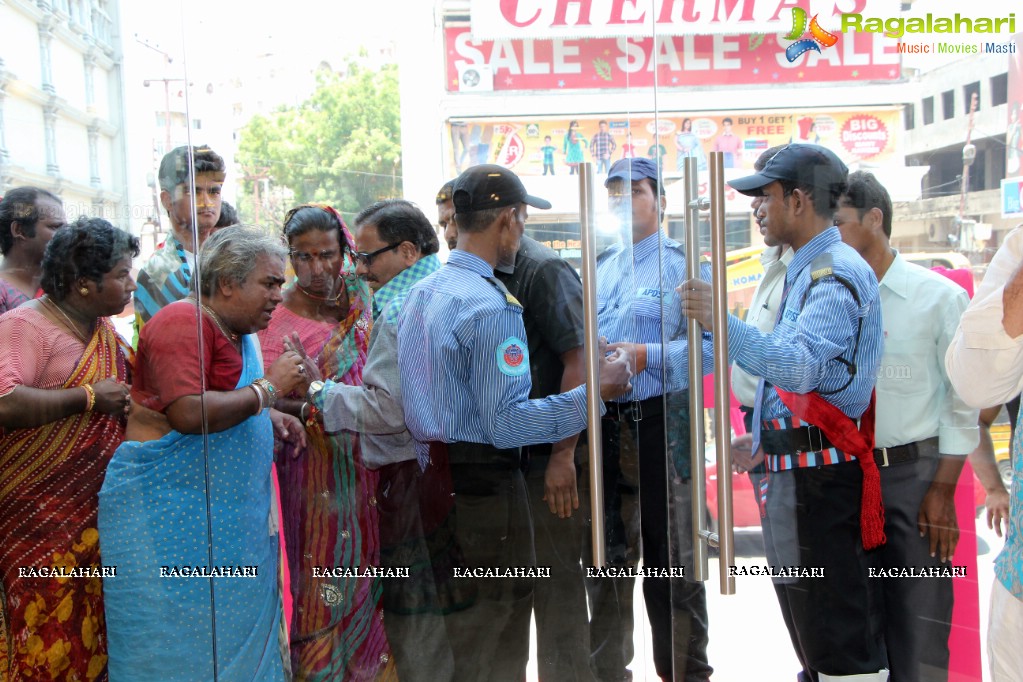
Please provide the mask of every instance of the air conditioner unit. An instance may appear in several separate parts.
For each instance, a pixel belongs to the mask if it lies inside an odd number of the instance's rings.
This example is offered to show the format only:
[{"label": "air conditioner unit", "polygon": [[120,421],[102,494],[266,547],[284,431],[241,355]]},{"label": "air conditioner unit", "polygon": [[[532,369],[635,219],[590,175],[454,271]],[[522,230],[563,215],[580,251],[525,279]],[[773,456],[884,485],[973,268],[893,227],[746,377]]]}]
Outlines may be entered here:
[{"label": "air conditioner unit", "polygon": [[458,70],[459,92],[492,92],[494,79],[492,70],[489,65],[471,64],[458,65]]},{"label": "air conditioner unit", "polygon": [[946,247],[958,241],[958,225],[954,225],[952,219],[942,218],[938,218],[929,223],[928,229],[928,240],[932,243],[941,244]]}]

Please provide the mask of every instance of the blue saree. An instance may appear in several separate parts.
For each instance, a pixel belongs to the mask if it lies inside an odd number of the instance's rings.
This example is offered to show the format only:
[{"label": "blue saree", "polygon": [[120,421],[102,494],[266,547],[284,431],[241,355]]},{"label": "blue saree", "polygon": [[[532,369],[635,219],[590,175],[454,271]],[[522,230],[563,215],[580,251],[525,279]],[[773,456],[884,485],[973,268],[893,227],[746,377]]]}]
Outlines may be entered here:
[{"label": "blue saree", "polygon": [[[125,441],[113,455],[99,497],[99,536],[104,566],[116,567],[116,576],[104,579],[110,681],[179,680],[186,682],[214,679],[215,667],[217,680],[284,680],[280,640],[281,597],[278,582],[278,538],[271,479],[273,433],[266,410],[225,431],[207,434],[209,458],[209,491],[206,486],[204,437],[172,431],[157,441]],[[252,335],[242,337],[243,368],[238,386],[245,386],[264,373]],[[216,577],[194,577],[197,572],[204,576],[217,571],[224,575]]]}]

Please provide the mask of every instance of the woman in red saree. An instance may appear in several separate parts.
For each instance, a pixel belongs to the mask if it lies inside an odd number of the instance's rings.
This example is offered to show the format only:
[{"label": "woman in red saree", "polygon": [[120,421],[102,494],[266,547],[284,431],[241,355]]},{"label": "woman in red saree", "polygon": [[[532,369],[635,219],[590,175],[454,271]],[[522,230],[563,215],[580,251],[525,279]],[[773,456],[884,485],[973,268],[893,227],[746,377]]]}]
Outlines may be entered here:
[{"label": "woman in red saree", "polygon": [[[304,419],[309,445],[305,453],[286,445],[276,459],[293,611],[290,624],[292,669],[296,680],[396,680],[394,665],[383,629],[380,578],[324,576],[322,569],[359,569],[379,566],[378,513],[375,505],[376,473],[364,466],[360,455],[358,435],[352,432],[325,433],[321,424],[311,417],[301,397],[280,399],[276,408]],[[267,367],[285,350],[284,338],[296,336],[309,355],[316,358],[321,376],[349,384],[361,384],[372,320],[369,287],[354,275],[354,241],[339,215],[328,205],[305,205],[288,212],[284,227],[296,280],[284,295],[284,303],[274,311],[269,327],[258,334]]]},{"label": "woman in red saree", "polygon": [[130,273],[132,258],[139,253],[138,239],[99,218],[81,219],[71,226],[57,230],[42,259],[42,287],[46,295],[0,316],[0,410],[0,533],[0,575],[3,591],[0,609],[0,679],[10,682],[46,679],[106,680],[107,662],[97,524],[97,497],[109,459],[124,436],[132,358],[130,347],[118,336],[107,317],[122,312],[136,287]]}]

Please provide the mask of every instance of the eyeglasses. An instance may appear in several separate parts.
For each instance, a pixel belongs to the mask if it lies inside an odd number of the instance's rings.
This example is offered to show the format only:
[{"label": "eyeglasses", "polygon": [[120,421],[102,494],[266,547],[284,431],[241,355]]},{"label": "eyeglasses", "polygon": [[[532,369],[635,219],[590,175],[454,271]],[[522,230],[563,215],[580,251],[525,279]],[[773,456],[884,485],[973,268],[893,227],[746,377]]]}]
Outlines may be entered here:
[{"label": "eyeglasses", "polygon": [[388,251],[394,250],[404,242],[395,242],[372,252],[356,252],[354,256],[357,262],[369,267],[371,266],[374,259],[378,256]]},{"label": "eyeglasses", "polygon": [[290,255],[293,261],[302,264],[308,264],[315,260],[330,262],[336,260],[339,256],[341,252],[335,249],[330,250],[325,250],[318,253],[311,253],[291,250]]}]

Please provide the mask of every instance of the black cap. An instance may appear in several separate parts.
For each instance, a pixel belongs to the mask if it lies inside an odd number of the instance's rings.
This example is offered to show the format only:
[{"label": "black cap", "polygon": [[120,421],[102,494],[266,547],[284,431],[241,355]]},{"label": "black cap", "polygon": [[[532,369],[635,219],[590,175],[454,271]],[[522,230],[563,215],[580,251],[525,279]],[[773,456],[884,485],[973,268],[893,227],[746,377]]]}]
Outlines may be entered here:
[{"label": "black cap", "polygon": [[659,178],[657,166],[652,160],[644,157],[623,158],[611,165],[604,184],[606,188],[612,180],[620,179],[631,182],[649,178],[659,182]]},{"label": "black cap", "polygon": [[551,202],[529,195],[521,181],[515,173],[498,165],[487,164],[473,167],[468,169],[455,179],[452,198],[456,214],[467,213],[525,203],[530,206],[541,209],[551,209]]},{"label": "black cap", "polygon": [[775,181],[789,181],[804,186],[826,189],[845,183],[849,168],[830,150],[820,145],[795,143],[783,147],[764,167],[759,173],[728,181],[728,185],[747,196],[759,196],[761,188]]}]

